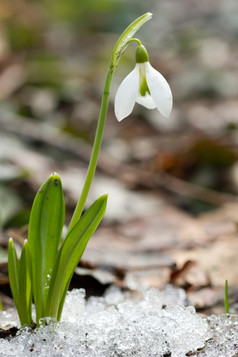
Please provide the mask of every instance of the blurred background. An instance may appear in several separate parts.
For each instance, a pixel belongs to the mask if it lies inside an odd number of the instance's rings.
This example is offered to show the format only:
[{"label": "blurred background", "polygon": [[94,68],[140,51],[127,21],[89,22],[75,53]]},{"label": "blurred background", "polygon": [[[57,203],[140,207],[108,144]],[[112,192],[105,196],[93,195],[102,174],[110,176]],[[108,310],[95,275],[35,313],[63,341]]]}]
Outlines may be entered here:
[{"label": "blurred background", "polygon": [[136,104],[131,116],[119,124],[116,120],[113,109],[114,95],[121,81],[134,67],[135,44],[131,44],[125,52],[115,73],[104,139],[96,178],[90,194],[89,203],[102,193],[109,192],[108,209],[103,223],[87,248],[73,286],[85,286],[94,294],[100,294],[109,284],[117,284],[125,288],[135,289],[141,284],[158,287],[171,283],[185,288],[197,308],[215,311],[214,306],[222,305],[224,280],[228,278],[231,286],[230,293],[234,303],[238,300],[237,268],[238,166],[238,4],[237,0],[102,0],[10,0],[1,0],[0,5],[0,236],[0,263],[1,267],[0,286],[4,307],[11,305],[7,274],[6,251],[8,237],[12,236],[20,245],[27,236],[27,225],[31,206],[35,193],[44,180],[55,170],[61,175],[67,207],[67,223],[79,196],[87,167],[95,131],[104,81],[113,47],[123,30],[137,17],[148,11],[153,12],[153,17],[137,34],[148,50],[152,66],[161,72],[170,84],[174,98],[174,108],[170,118],[163,118],[157,110],[150,111]]}]

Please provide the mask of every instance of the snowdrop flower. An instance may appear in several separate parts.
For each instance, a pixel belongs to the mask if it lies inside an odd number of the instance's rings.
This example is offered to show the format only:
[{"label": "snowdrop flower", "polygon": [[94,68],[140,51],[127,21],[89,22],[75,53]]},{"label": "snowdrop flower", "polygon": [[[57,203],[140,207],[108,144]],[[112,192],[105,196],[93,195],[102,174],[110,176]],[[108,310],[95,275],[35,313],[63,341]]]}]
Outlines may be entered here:
[{"label": "snowdrop flower", "polygon": [[130,115],[136,102],[149,109],[157,108],[163,116],[168,117],[172,108],[172,94],[168,83],[162,75],[150,65],[148,54],[144,46],[140,44],[137,48],[136,53],[136,65],[134,69],[122,82],[116,94],[115,101],[115,114],[118,121],[122,120],[129,115]]}]

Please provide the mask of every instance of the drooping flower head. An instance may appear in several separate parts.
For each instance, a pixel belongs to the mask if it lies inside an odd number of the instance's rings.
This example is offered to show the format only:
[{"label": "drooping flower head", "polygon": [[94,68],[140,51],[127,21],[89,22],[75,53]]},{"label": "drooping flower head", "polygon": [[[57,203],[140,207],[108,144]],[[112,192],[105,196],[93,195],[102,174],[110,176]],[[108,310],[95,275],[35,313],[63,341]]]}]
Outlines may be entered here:
[{"label": "drooping flower head", "polygon": [[148,109],[152,109],[157,108],[163,116],[168,117],[172,108],[172,93],[169,85],[162,75],[150,65],[148,54],[144,46],[141,44],[137,47],[136,54],[136,65],[134,69],[122,82],[117,91],[115,99],[115,114],[118,121],[122,120],[129,115],[130,115],[136,102],[142,105]]}]

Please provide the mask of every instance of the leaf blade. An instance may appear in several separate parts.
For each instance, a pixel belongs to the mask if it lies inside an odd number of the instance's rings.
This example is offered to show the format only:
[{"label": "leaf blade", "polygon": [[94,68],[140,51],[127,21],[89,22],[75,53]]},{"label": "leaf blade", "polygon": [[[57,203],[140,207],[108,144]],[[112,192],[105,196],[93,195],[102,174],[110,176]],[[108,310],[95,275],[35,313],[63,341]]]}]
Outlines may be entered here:
[{"label": "leaf blade", "polygon": [[30,263],[30,259],[28,246],[28,242],[26,239],[23,245],[20,259],[19,270],[19,298],[21,305],[22,308],[24,312],[24,324],[30,325],[32,322],[32,287],[31,280]]},{"label": "leaf blade", "polygon": [[130,41],[135,34],[140,28],[146,22],[152,18],[152,13],[148,12],[138,18],[129,25],[122,34],[118,40],[113,50],[112,57],[112,64],[114,68],[118,65],[120,58],[122,54],[125,50],[129,41]]},{"label": "leaf blade", "polygon": [[26,324],[30,325],[31,321],[31,315],[29,315],[30,309],[29,311],[29,306],[26,305],[24,297],[25,295],[25,284],[21,285],[23,283],[23,279],[20,279],[20,274],[23,274],[24,268],[20,269],[20,262],[17,257],[16,250],[13,240],[10,237],[8,245],[8,272],[11,291],[21,324],[22,325]]},{"label": "leaf blade", "polygon": [[19,262],[17,256],[16,249],[12,238],[9,239],[8,248],[8,271],[10,286],[13,297],[16,307],[17,307],[19,296]]},{"label": "leaf blade", "polygon": [[29,229],[28,236],[30,257],[31,255],[32,269],[33,293],[36,311],[36,319],[38,323],[40,318],[45,316],[46,303],[50,281],[50,277],[56,260],[58,247],[61,237],[64,222],[65,210],[62,186],[60,178],[55,172],[44,183],[39,190],[34,200],[29,223]]},{"label": "leaf blade", "polygon": [[49,291],[47,307],[47,316],[51,316],[57,319],[60,317],[66,292],[66,287],[68,287],[70,280],[77,265],[85,249],[88,242],[104,215],[106,209],[107,195],[103,195],[93,203],[76,224],[66,237],[62,245],[58,254],[57,261],[52,277]]}]

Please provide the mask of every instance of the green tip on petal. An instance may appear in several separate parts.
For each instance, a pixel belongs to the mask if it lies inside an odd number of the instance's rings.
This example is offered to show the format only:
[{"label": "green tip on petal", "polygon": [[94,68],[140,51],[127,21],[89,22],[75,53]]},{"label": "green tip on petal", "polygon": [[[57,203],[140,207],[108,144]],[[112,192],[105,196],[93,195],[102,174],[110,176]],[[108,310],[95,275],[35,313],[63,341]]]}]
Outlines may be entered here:
[{"label": "green tip on petal", "polygon": [[140,84],[140,91],[139,89],[140,94],[142,97],[146,96],[146,93],[149,93],[147,94],[151,95],[150,91],[148,87],[148,85],[146,79],[147,78],[143,78],[143,80]]},{"label": "green tip on petal", "polygon": [[144,63],[149,61],[149,57],[146,49],[143,45],[139,45],[136,50],[136,63]]}]

